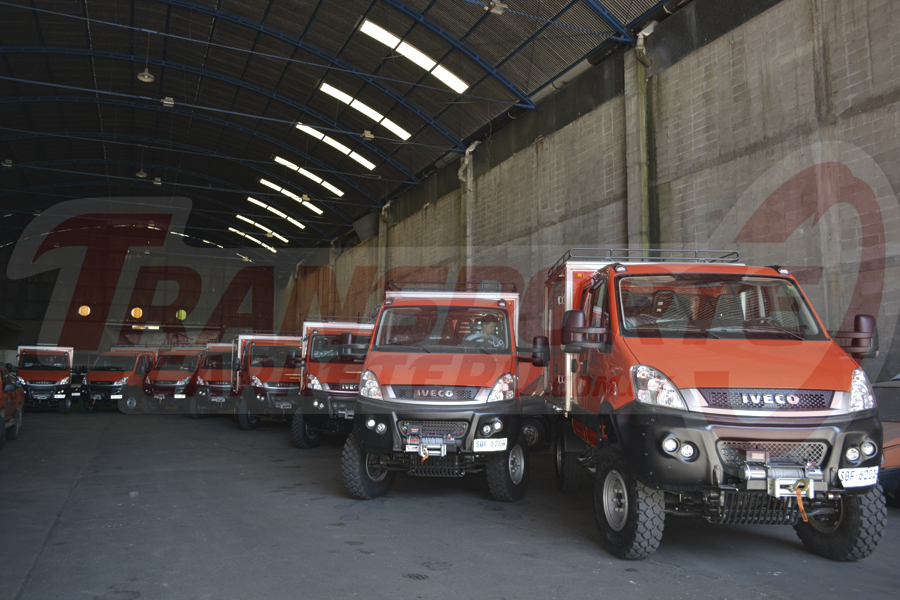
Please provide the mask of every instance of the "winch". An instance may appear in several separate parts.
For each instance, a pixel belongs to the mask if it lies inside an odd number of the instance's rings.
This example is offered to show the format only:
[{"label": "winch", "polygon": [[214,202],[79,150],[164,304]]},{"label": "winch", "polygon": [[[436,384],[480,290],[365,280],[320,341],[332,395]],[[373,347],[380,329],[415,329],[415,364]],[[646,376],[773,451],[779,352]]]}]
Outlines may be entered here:
[{"label": "winch", "polygon": [[766,490],[769,496],[776,498],[787,497],[796,497],[801,494],[810,499],[815,499],[815,482],[824,482],[824,473],[819,467],[812,465],[803,466],[799,465],[793,466],[751,465],[744,465],[744,479],[748,481],[766,481]]}]

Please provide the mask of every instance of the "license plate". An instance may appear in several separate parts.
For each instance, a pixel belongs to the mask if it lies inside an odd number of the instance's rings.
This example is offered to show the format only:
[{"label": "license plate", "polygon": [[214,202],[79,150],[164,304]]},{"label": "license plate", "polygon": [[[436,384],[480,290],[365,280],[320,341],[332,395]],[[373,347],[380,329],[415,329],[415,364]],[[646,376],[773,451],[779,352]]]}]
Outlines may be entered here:
[{"label": "license plate", "polygon": [[292,406],[293,406],[291,402],[275,402],[275,408],[278,409],[287,410],[292,408]]},{"label": "license plate", "polygon": [[154,397],[158,400],[163,400],[165,399],[165,395],[161,394],[159,394]]},{"label": "license plate", "polygon": [[474,439],[474,451],[490,452],[493,451],[503,451],[507,449],[507,438],[501,438],[497,439]]},{"label": "license plate", "polygon": [[65,394],[56,394],[55,393],[54,398],[59,399],[63,399],[65,398]]},{"label": "license plate", "polygon": [[123,396],[120,394],[113,394],[109,396],[111,397],[110,398],[114,400],[122,399]]},{"label": "license plate", "polygon": [[209,399],[213,402],[219,403],[223,403],[225,402],[225,398],[223,397],[212,397]]},{"label": "license plate", "polygon": [[839,478],[844,488],[861,487],[874,485],[877,483],[879,467],[869,467],[867,468],[847,468],[838,470]]},{"label": "license plate", "polygon": [[183,394],[174,394],[174,398],[177,399],[185,399],[187,395]]},{"label": "license plate", "polygon": [[38,400],[44,400],[48,398],[49,396],[46,394],[34,394],[33,397]]},{"label": "license plate", "polygon": [[93,400],[100,400],[102,399],[102,395],[100,394],[93,394],[92,397]]}]

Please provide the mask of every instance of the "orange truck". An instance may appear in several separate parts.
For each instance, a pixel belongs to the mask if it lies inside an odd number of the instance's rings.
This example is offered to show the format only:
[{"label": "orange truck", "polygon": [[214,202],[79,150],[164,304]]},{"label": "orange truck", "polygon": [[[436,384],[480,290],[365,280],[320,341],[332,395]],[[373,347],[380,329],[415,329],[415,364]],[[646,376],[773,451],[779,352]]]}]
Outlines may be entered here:
[{"label": "orange truck", "polygon": [[364,360],[354,414],[353,429],[346,442],[342,454],[342,476],[348,492],[357,499],[369,499],[387,493],[398,470],[413,476],[461,477],[468,473],[485,472],[491,496],[497,501],[515,501],[526,495],[529,479],[529,449],[520,432],[521,406],[518,385],[518,367],[520,360],[543,366],[547,339],[540,336],[534,340],[536,350],[529,356],[518,357],[516,334],[520,301],[514,285],[484,282],[452,285],[412,282],[391,282],[378,312],[375,329],[370,344],[341,344],[340,351],[344,361]]},{"label": "orange truck", "polygon": [[188,412],[192,418],[198,418],[205,414],[209,414],[224,410],[234,410],[236,402],[238,378],[236,368],[237,362],[235,345],[226,343],[208,343],[197,377],[197,388],[196,392],[189,401]]},{"label": "orange truck", "polygon": [[359,362],[345,362],[340,359],[339,348],[342,343],[368,344],[375,324],[370,320],[339,317],[308,317],[303,326],[303,359],[305,370],[300,392],[300,408],[295,413],[292,423],[292,438],[296,447],[305,449],[320,445],[322,433],[347,433],[351,431],[362,366]]},{"label": "orange truck", "polygon": [[238,372],[238,400],[235,412],[239,427],[244,430],[256,429],[260,425],[262,417],[281,419],[292,418],[299,405],[299,395],[302,373],[302,340],[300,336],[253,334],[239,335],[237,343]]},{"label": "orange truck", "polygon": [[71,387],[73,348],[69,347],[47,346],[39,345],[37,346],[19,346],[18,351],[18,365],[16,371],[19,383],[24,387],[26,407],[58,407],[59,412],[65,414],[71,412],[73,400]]},{"label": "orange truck", "polygon": [[198,385],[197,376],[206,349],[186,347],[168,350],[160,350],[153,368],[145,375],[143,385],[144,397],[142,401],[144,413],[154,414],[167,407],[178,406],[187,411],[190,400],[195,395]]},{"label": "orange truck", "polygon": [[[886,509],[877,481],[882,455],[882,429],[870,383],[854,357],[863,358],[874,328],[874,318],[857,316],[857,332],[828,333],[795,278],[783,267],[753,267],[740,264],[737,252],[597,249],[572,249],[551,268],[545,288],[545,328],[551,343],[551,360],[545,372],[543,393],[549,407],[559,415],[555,454],[556,478],[561,490],[578,488],[582,466],[593,472],[594,511],[603,547],[620,558],[641,559],[658,549],[667,515],[695,516],[716,524],[790,524],[809,551],[838,561],[855,560],[869,556],[883,535]],[[851,338],[847,353],[834,338]]]},{"label": "orange truck", "polygon": [[155,351],[150,349],[124,348],[117,348],[99,355],[84,378],[81,389],[80,408],[82,413],[93,413],[100,407],[117,407],[122,413],[133,414],[142,410],[143,391],[143,379],[150,371],[155,361]]},{"label": "orange truck", "polygon": [[5,441],[18,439],[21,429],[24,410],[24,390],[10,370],[12,365],[0,366],[0,384],[2,388],[0,392],[0,421],[3,425],[3,429],[0,433],[0,448],[4,445]]}]

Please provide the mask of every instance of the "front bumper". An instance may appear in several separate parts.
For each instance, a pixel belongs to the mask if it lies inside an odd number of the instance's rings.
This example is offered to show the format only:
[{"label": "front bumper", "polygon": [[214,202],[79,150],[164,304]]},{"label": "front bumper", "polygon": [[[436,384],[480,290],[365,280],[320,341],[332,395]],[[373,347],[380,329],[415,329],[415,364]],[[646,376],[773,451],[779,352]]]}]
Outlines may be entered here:
[{"label": "front bumper", "polygon": [[229,386],[218,386],[208,385],[203,387],[199,387],[195,396],[197,403],[201,405],[221,409],[227,409],[233,407],[235,400],[232,394],[232,388]]},{"label": "front bumper", "polygon": [[[647,408],[635,402],[610,415],[614,430],[632,474],[641,481],[655,488],[673,492],[686,492],[719,487],[750,491],[772,491],[773,480],[811,479],[810,495],[820,492],[864,493],[873,486],[844,488],[839,478],[838,469],[878,467],[881,460],[882,426],[873,410],[823,419],[769,417],[752,422],[732,417],[713,417],[691,412]],[[860,445],[865,439],[877,443],[878,450],[873,457],[852,463],[844,455],[846,448]],[[689,443],[696,449],[690,460],[683,457],[679,449]],[[674,438],[678,446],[669,453],[662,447],[667,438]]]},{"label": "front bumper", "polygon": [[357,392],[343,393],[332,390],[312,390],[312,396],[304,395],[299,398],[299,409],[303,415],[309,418],[352,420],[355,413]]},{"label": "front bumper", "polygon": [[160,406],[168,406],[177,405],[192,397],[195,392],[194,386],[190,384],[184,385],[171,385],[145,384],[143,390],[145,395],[158,402]]},{"label": "front bumper", "polygon": [[64,399],[72,393],[68,386],[50,385],[41,385],[25,384],[24,388],[25,396],[25,401],[24,405],[27,407],[57,407],[60,401]]},{"label": "front bumper", "polygon": [[[419,405],[379,401],[357,396],[354,419],[354,433],[363,449],[368,453],[383,454],[395,452],[406,453],[421,453],[423,447],[428,447],[427,454],[446,453],[490,454],[495,452],[475,449],[476,440],[493,440],[492,445],[511,449],[518,439],[520,431],[521,408],[518,400],[512,400],[483,404],[443,406],[437,405]],[[481,428],[485,423],[501,422],[502,428],[488,436],[482,435]],[[410,423],[419,426],[421,431],[417,438],[410,429]],[[378,423],[386,426],[384,433],[377,433]],[[370,428],[367,423],[371,420],[375,420],[375,426]],[[401,430],[401,424],[406,424],[406,432]]]},{"label": "front bumper", "polygon": [[118,405],[119,400],[123,399],[123,386],[107,386],[87,385],[81,387],[81,395],[80,400],[91,406],[97,406],[114,407]]},{"label": "front bumper", "polygon": [[298,410],[300,403],[299,385],[293,385],[289,387],[280,387],[268,386],[251,388],[253,392],[251,413],[273,416],[285,416],[292,415]]}]

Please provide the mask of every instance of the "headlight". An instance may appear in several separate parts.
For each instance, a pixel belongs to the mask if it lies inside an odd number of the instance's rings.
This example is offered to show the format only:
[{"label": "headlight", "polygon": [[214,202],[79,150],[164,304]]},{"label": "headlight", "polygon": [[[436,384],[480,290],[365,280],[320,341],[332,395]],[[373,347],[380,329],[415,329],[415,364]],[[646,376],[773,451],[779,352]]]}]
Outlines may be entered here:
[{"label": "headlight", "polygon": [[365,370],[361,375],[359,391],[360,395],[367,398],[380,400],[383,399],[380,383],[376,375],[371,370]]},{"label": "headlight", "polygon": [[151,379],[148,374],[148,376],[145,377],[145,384],[147,385],[151,385],[152,383]]},{"label": "headlight", "polygon": [[206,383],[204,379],[198,375],[196,379],[197,385],[203,386],[207,384]]},{"label": "headlight", "polygon": [[634,365],[632,369],[632,381],[636,399],[643,403],[687,410],[685,402],[680,392],[670,379],[657,369],[644,365]]},{"label": "headlight", "polygon": [[27,384],[26,383],[24,379],[22,377],[18,376],[17,375],[17,380],[19,384],[23,386]]},{"label": "headlight", "polygon": [[512,399],[516,398],[516,377],[510,373],[506,373],[498,379],[491,390],[488,398],[488,402],[493,402]]},{"label": "headlight", "polygon": [[188,384],[191,379],[191,375],[180,380],[176,383],[177,386],[186,385]]},{"label": "headlight", "polygon": [[57,385],[67,385],[69,382],[69,377],[66,377],[61,380],[57,382]]},{"label": "headlight", "polygon": [[251,385],[255,387],[263,387],[263,385],[261,381],[257,376],[251,374],[250,379]]},{"label": "headlight", "polygon": [[316,376],[312,374],[307,374],[307,388],[314,390],[323,390],[324,388],[323,386]]},{"label": "headlight", "polygon": [[861,369],[857,369],[853,371],[851,378],[851,386],[849,410],[851,412],[872,409],[875,407],[875,398],[871,387],[865,372]]},{"label": "headlight", "polygon": [[128,377],[126,376],[117,381],[112,385],[116,386],[120,386],[126,384],[128,380]]}]

